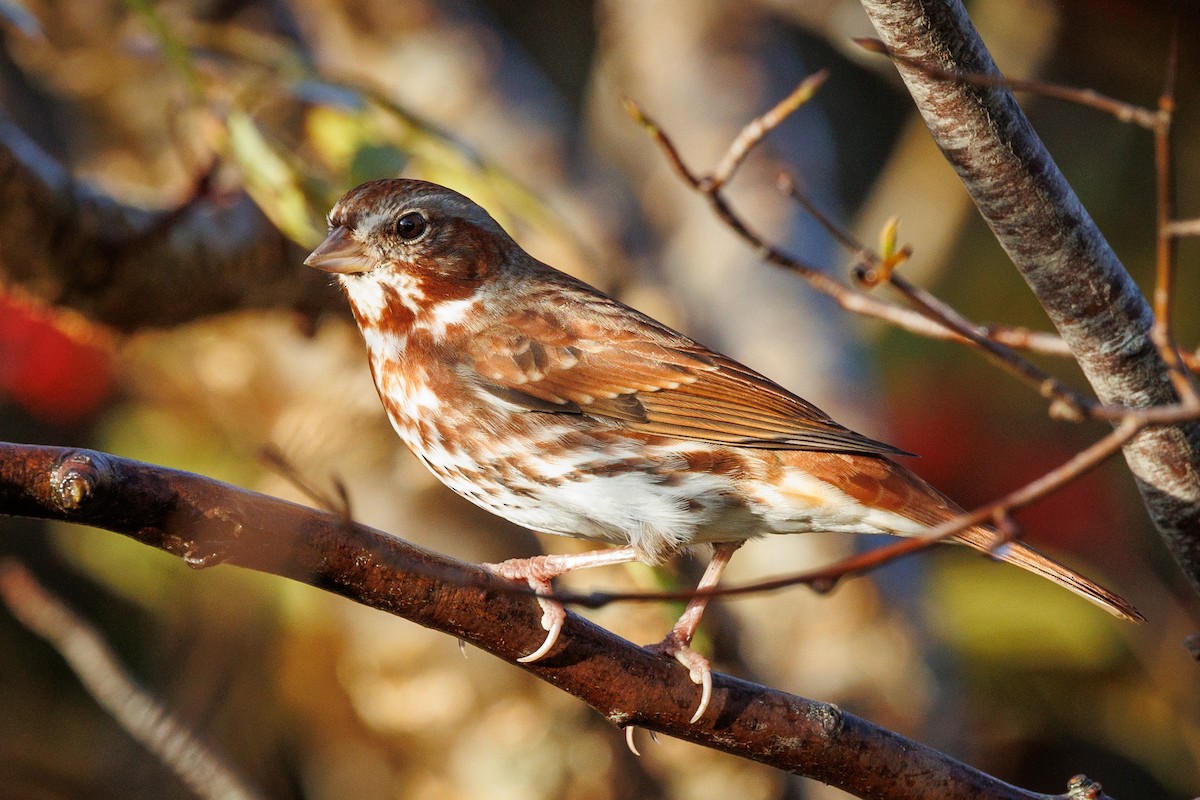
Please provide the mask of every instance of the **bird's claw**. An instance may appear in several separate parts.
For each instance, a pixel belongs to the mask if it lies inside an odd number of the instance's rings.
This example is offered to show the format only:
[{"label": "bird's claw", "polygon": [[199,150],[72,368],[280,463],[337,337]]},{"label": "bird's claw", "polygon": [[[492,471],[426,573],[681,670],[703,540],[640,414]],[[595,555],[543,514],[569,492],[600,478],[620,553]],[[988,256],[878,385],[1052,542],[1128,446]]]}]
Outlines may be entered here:
[{"label": "bird's claw", "polygon": [[[561,603],[538,595],[537,600],[542,609],[541,625],[548,633],[542,644],[532,652],[515,660],[520,663],[532,663],[538,661],[551,651],[557,642],[566,620],[566,612]],[[551,581],[527,559],[511,559],[497,564],[486,563],[482,567],[497,575],[519,583],[525,583],[539,595],[552,593]]]},{"label": "bird's claw", "polygon": [[634,739],[634,734],[636,730],[636,726],[632,725],[625,726],[625,739],[627,747],[632,754],[639,757],[642,755],[637,748]]},{"label": "bird's claw", "polygon": [[556,644],[565,622],[566,614],[565,610],[559,602],[538,597],[538,601],[543,610],[541,625],[547,632],[546,638],[538,648],[529,654],[516,660],[520,663],[530,663],[535,662],[547,654]]},{"label": "bird's claw", "polygon": [[688,645],[677,639],[673,634],[669,634],[663,641],[647,648],[657,653],[672,657],[688,670],[691,681],[701,687],[701,698],[698,706],[688,724],[694,724],[702,718],[707,710],[712,696],[712,670],[710,660],[694,650]]}]

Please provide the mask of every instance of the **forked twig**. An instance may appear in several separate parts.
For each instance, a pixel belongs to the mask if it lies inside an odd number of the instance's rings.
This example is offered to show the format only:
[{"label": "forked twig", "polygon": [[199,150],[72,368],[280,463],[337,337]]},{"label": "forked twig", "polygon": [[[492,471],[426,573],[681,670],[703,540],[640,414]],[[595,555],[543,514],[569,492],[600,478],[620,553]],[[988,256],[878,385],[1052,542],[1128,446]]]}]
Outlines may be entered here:
[{"label": "forked twig", "polygon": [[[727,174],[721,182],[716,182],[712,175],[697,175],[683,161],[673,142],[649,116],[633,101],[626,99],[625,108],[632,118],[647,132],[663,151],[673,169],[691,188],[704,195],[719,218],[754,249],[768,262],[797,274],[815,290],[834,300],[842,308],[853,313],[886,321],[913,332],[936,338],[957,338],[953,332],[910,310],[854,290],[829,276],[820,269],[769,244],[755,232],[731,209],[721,190],[732,176]],[[759,128],[760,118],[746,128]],[[733,164],[741,164],[741,159],[734,159]],[[760,140],[766,131],[756,137]]]},{"label": "forked twig", "polygon": [[831,219],[785,174],[780,176],[779,187],[807,211],[838,241],[859,260],[854,273],[861,284],[871,287],[885,281],[902,293],[916,309],[931,320],[948,328],[980,348],[989,359],[1035,388],[1042,397],[1052,400],[1051,411],[1052,416],[1077,420],[1099,405],[1096,401],[1079,393],[1003,344],[995,341],[955,309],[922,288],[910,283],[898,274],[895,267],[912,252],[906,248],[899,252],[900,258],[880,256]]},{"label": "forked twig", "polygon": [[[662,129],[636,102],[626,97],[624,104],[627,112],[650,136],[661,149],[673,170],[691,188],[704,196],[717,216],[767,262],[796,274],[814,290],[830,298],[847,312],[886,322],[913,334],[936,340],[975,344],[972,339],[911,309],[884,301],[854,289],[829,276],[825,271],[769,243],[736,213],[723,195],[722,190],[749,152],[740,147],[738,156],[724,155],[719,168],[708,174],[697,174],[685,163],[673,141]],[[976,326],[984,337],[1000,344],[1046,355],[1070,357],[1071,351],[1061,337],[1051,333],[993,324]],[[784,119],[775,111],[787,105],[787,100],[748,124],[734,141],[758,143]],[[1183,362],[1191,369],[1200,369],[1200,353],[1182,353]],[[802,94],[798,88],[788,98]],[[799,106],[793,104],[789,110],[793,111]]]},{"label": "forked twig", "polygon": [[758,145],[767,134],[779,125],[802,105],[812,98],[820,87],[828,78],[830,73],[828,69],[823,69],[803,79],[790,94],[771,109],[745,126],[731,144],[719,164],[708,177],[708,189],[713,190],[718,189],[729,181],[751,150]]}]

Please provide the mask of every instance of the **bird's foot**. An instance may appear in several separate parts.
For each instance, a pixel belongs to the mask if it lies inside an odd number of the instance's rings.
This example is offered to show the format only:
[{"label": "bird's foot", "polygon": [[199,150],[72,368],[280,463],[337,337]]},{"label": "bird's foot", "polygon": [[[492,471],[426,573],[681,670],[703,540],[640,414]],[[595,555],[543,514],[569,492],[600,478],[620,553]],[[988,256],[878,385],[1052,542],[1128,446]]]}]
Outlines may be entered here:
[{"label": "bird's foot", "polygon": [[685,641],[675,629],[665,639],[658,643],[647,647],[650,651],[667,656],[672,657],[687,669],[692,682],[701,687],[701,697],[698,707],[689,722],[691,724],[698,722],[706,712],[712,695],[712,669],[709,659],[692,649],[689,642]]},{"label": "bird's foot", "polygon": [[553,594],[551,581],[555,578],[578,569],[625,563],[637,560],[638,554],[631,545],[601,550],[574,554],[552,555],[541,555],[528,558],[511,559],[495,564],[483,564],[482,566],[497,575],[521,583],[525,583],[537,593],[537,598],[543,612],[541,624],[548,634],[540,647],[529,654],[516,660],[521,663],[535,662],[545,656],[555,646],[566,620],[566,612],[562,604],[548,596]]},{"label": "bird's foot", "polygon": [[541,645],[530,653],[517,659],[518,663],[533,663],[544,657],[556,644],[566,620],[566,612],[561,603],[543,596],[552,593],[551,579],[562,573],[551,567],[544,556],[521,559],[511,559],[495,564],[482,564],[484,568],[499,576],[520,583],[525,583],[538,594],[537,600],[542,610],[541,626],[547,631],[547,636]]}]

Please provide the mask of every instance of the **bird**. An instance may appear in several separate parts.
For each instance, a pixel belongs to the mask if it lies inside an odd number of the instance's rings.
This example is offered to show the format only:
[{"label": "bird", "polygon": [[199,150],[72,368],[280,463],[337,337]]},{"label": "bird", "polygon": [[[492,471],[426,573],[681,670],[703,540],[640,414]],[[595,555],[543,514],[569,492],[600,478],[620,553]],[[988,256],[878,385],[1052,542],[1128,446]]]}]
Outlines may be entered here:
[{"label": "bird", "polygon": [[[345,193],[328,214],[328,235],[303,263],[337,276],[362,335],[374,383],[394,430],[422,463],[451,490],[497,516],[529,529],[604,543],[604,549],[567,555],[549,554],[485,565],[496,574],[533,588],[541,606],[544,643],[517,661],[534,663],[555,649],[567,612],[550,595],[554,578],[580,568],[632,562],[662,564],[684,549],[709,547],[712,554],[693,598],[665,638],[652,649],[681,663],[702,694],[691,722],[702,720],[713,693],[711,663],[691,646],[709,597],[734,552],[747,541],[767,535],[823,531],[917,537],[962,513],[960,507],[894,459],[909,454],[844,427],[818,408],[763,375],[527,254],[481,206],[452,189],[416,179],[391,178],[367,182]],[[989,526],[975,525],[953,536],[953,540],[1045,577],[1126,620],[1144,619],[1126,600],[1019,541],[1008,541]]]}]

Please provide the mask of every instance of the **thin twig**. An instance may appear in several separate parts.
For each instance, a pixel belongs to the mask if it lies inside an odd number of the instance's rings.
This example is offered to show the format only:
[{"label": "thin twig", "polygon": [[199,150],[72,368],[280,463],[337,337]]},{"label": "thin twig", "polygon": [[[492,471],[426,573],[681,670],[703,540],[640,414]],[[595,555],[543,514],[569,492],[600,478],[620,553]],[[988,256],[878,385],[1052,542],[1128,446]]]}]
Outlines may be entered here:
[{"label": "thin twig", "polygon": [[1052,417],[1078,421],[1098,407],[1099,402],[1076,391],[1052,375],[1021,356],[1011,349],[988,338],[969,320],[926,290],[909,282],[897,273],[891,272],[887,278],[890,285],[902,293],[915,305],[934,319],[947,325],[976,344],[991,361],[1035,388],[1041,397],[1051,400],[1050,413]]},{"label": "thin twig", "polygon": [[835,222],[816,205],[800,187],[797,181],[789,172],[781,171],[778,175],[776,181],[777,188],[796,202],[811,216],[845,249],[855,256],[859,262],[866,263],[871,261],[873,253],[846,229]]},{"label": "thin twig", "polygon": [[802,105],[811,99],[830,74],[828,69],[822,69],[801,81],[791,93],[767,112],[747,124],[735,138],[718,165],[708,177],[708,190],[718,190],[729,181],[751,150],[771,131],[777,127]]},{"label": "thin twig", "polygon": [[1019,91],[1062,100],[1093,109],[1112,116],[1121,122],[1135,124],[1149,130],[1155,130],[1157,126],[1157,114],[1155,110],[1109,97],[1090,89],[1084,89],[1030,79],[1015,79],[980,73],[966,73],[947,70],[913,57],[893,52],[881,40],[873,38],[851,38],[857,45],[870,52],[886,55],[894,61],[914,68],[935,79],[954,81],[970,85]]},{"label": "thin twig", "polygon": [[244,784],[223,760],[197,739],[194,733],[130,678],[111,649],[97,631],[41,586],[25,567],[13,559],[0,563],[0,598],[23,625],[53,646],[72,669],[85,689],[113,718],[121,727],[172,770],[196,795],[213,800],[254,800],[260,796]]},{"label": "thin twig", "polygon": [[265,444],[257,450],[258,460],[298,490],[313,503],[320,508],[342,516],[347,519],[353,519],[348,492],[340,480],[334,480],[336,497],[320,489],[296,468],[274,444]]},{"label": "thin twig", "polygon": [[1170,228],[1174,218],[1176,206],[1172,133],[1176,103],[1175,96],[1178,56],[1178,19],[1169,44],[1163,89],[1158,102],[1157,124],[1154,129],[1156,184],[1156,265],[1153,298],[1154,322],[1151,331],[1151,338],[1165,362],[1169,376],[1178,395],[1183,401],[1200,404],[1200,396],[1182,359],[1173,335],[1173,302],[1178,243]]},{"label": "thin twig", "polygon": [[[770,244],[737,215],[725,199],[721,191],[722,186],[710,176],[697,175],[686,165],[674,143],[651,117],[633,101],[626,98],[624,102],[627,113],[647,132],[662,151],[671,167],[688,186],[704,196],[720,219],[759,254],[764,261],[794,273],[816,291],[832,299],[842,309],[853,314],[886,322],[910,333],[932,339],[972,345],[972,340],[916,311],[856,290],[832,278],[822,270]],[[978,329],[986,337],[1004,345],[1046,355],[1070,357],[1071,353],[1065,342],[1055,334],[1001,325],[982,325]],[[1200,354],[1184,354],[1185,361],[1192,369],[1200,367]]]},{"label": "thin twig", "polygon": [[1169,234],[1176,237],[1181,237],[1200,236],[1200,218],[1185,220],[1175,220],[1168,223],[1166,229]]},{"label": "thin twig", "polygon": [[725,199],[720,186],[713,187],[711,178],[698,176],[685,164],[673,142],[651,118],[633,100],[625,99],[625,106],[628,113],[651,137],[663,152],[672,168],[686,184],[704,196],[719,218],[758,253],[765,261],[794,273],[808,283],[810,287],[832,299],[844,310],[863,316],[882,320],[914,333],[932,338],[965,341],[952,331],[907,308],[880,300],[862,292],[856,291],[825,274],[822,270],[767,243],[763,237],[756,233],[734,212]]},{"label": "thin twig", "polygon": [[854,271],[860,283],[871,287],[884,280],[905,296],[913,306],[931,320],[953,331],[980,348],[991,361],[1035,388],[1041,396],[1052,401],[1051,415],[1058,418],[1080,419],[1096,405],[1096,401],[1079,393],[1006,346],[991,339],[976,325],[956,310],[927,291],[910,283],[895,271],[896,260],[883,257],[859,241],[854,235],[827,216],[787,174],[780,175],[779,186],[839,242],[857,258],[860,264]]}]

